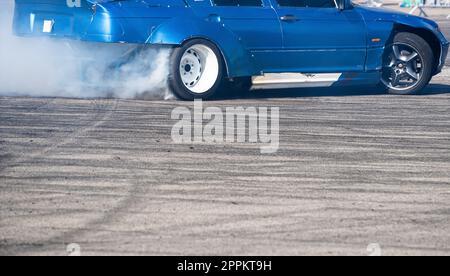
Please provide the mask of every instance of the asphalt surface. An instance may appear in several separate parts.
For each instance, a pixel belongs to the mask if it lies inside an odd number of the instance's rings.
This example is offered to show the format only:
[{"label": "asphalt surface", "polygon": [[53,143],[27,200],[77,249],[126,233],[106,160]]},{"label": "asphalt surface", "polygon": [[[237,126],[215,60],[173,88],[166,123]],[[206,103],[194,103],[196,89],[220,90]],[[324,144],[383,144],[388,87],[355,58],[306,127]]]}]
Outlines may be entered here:
[{"label": "asphalt surface", "polygon": [[80,245],[82,255],[111,255],[120,254],[265,255],[270,254],[367,255],[368,244],[378,243],[383,255],[450,255],[450,70],[446,70],[419,96],[391,96],[360,88],[340,90],[326,89],[309,89],[259,93],[247,98],[205,103],[205,106],[275,106],[280,108],[280,150],[274,155],[261,155],[256,144],[179,145],[172,143],[170,134],[174,121],[169,118],[173,108],[181,106],[191,107],[191,103],[171,101],[149,101],[102,99],[22,98],[0,97],[0,255],[67,255],[67,245],[74,243]]}]

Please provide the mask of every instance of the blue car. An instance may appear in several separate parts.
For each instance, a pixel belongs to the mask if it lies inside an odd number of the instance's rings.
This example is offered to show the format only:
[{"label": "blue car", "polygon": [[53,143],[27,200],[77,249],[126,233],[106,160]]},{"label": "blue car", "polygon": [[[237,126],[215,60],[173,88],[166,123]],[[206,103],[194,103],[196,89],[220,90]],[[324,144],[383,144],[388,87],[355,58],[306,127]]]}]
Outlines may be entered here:
[{"label": "blue car", "polygon": [[384,9],[368,8],[354,4],[349,0],[16,0],[14,24],[15,34],[22,36],[40,36],[90,42],[134,44],[149,47],[169,47],[173,49],[170,60],[169,85],[174,94],[182,100],[205,99],[210,98],[224,91],[248,91],[251,87],[255,89],[312,86],[324,86],[352,84],[378,86],[392,94],[408,94],[420,92],[434,76],[442,71],[450,45],[436,23],[430,20]]}]

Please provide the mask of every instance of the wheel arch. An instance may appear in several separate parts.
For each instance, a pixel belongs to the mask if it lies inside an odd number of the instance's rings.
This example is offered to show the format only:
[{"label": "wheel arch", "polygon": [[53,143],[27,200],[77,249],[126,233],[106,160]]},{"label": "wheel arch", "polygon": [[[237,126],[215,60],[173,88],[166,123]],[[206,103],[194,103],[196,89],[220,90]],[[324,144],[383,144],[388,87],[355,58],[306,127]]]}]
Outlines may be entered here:
[{"label": "wheel arch", "polygon": [[162,24],[152,32],[146,43],[157,45],[170,45],[178,47],[189,41],[196,39],[200,39],[208,41],[214,44],[220,51],[224,60],[227,77],[234,77],[254,75],[256,70],[251,55],[247,50],[239,38],[233,33],[222,25],[217,23],[178,17],[170,20]]},{"label": "wheel arch", "polygon": [[393,41],[395,35],[401,32],[405,32],[412,33],[419,36],[425,40],[430,46],[432,50],[433,54],[433,75],[437,71],[440,62],[441,52],[442,51],[441,47],[441,43],[438,38],[431,30],[424,28],[418,28],[403,24],[395,23],[393,28],[388,44]]}]

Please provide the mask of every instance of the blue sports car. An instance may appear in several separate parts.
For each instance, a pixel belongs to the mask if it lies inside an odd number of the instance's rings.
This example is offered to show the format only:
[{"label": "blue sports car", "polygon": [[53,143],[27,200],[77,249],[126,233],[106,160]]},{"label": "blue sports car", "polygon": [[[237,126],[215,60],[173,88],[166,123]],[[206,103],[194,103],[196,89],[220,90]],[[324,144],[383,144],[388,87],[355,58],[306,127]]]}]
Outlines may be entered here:
[{"label": "blue sports car", "polygon": [[376,85],[392,94],[409,94],[421,91],[430,81],[433,76],[441,72],[448,52],[449,44],[434,21],[383,9],[368,8],[356,5],[349,0],[16,0],[14,23],[15,34],[22,36],[45,36],[90,42],[134,44],[149,47],[169,47],[173,49],[170,62],[169,86],[176,96],[185,100],[209,98],[222,91],[272,88],[299,87],[303,85],[326,86],[343,84]]}]

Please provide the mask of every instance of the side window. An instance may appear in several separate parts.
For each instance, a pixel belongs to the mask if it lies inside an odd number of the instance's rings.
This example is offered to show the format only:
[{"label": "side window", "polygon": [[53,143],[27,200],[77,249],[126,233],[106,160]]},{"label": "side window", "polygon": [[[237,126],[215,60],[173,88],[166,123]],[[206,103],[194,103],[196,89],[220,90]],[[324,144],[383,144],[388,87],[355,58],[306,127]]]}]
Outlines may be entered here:
[{"label": "side window", "polygon": [[310,8],[337,8],[335,0],[277,0],[280,7],[285,7]]},{"label": "side window", "polygon": [[263,7],[262,0],[213,0],[214,5],[217,6],[224,6],[241,7],[239,6],[246,7]]}]

